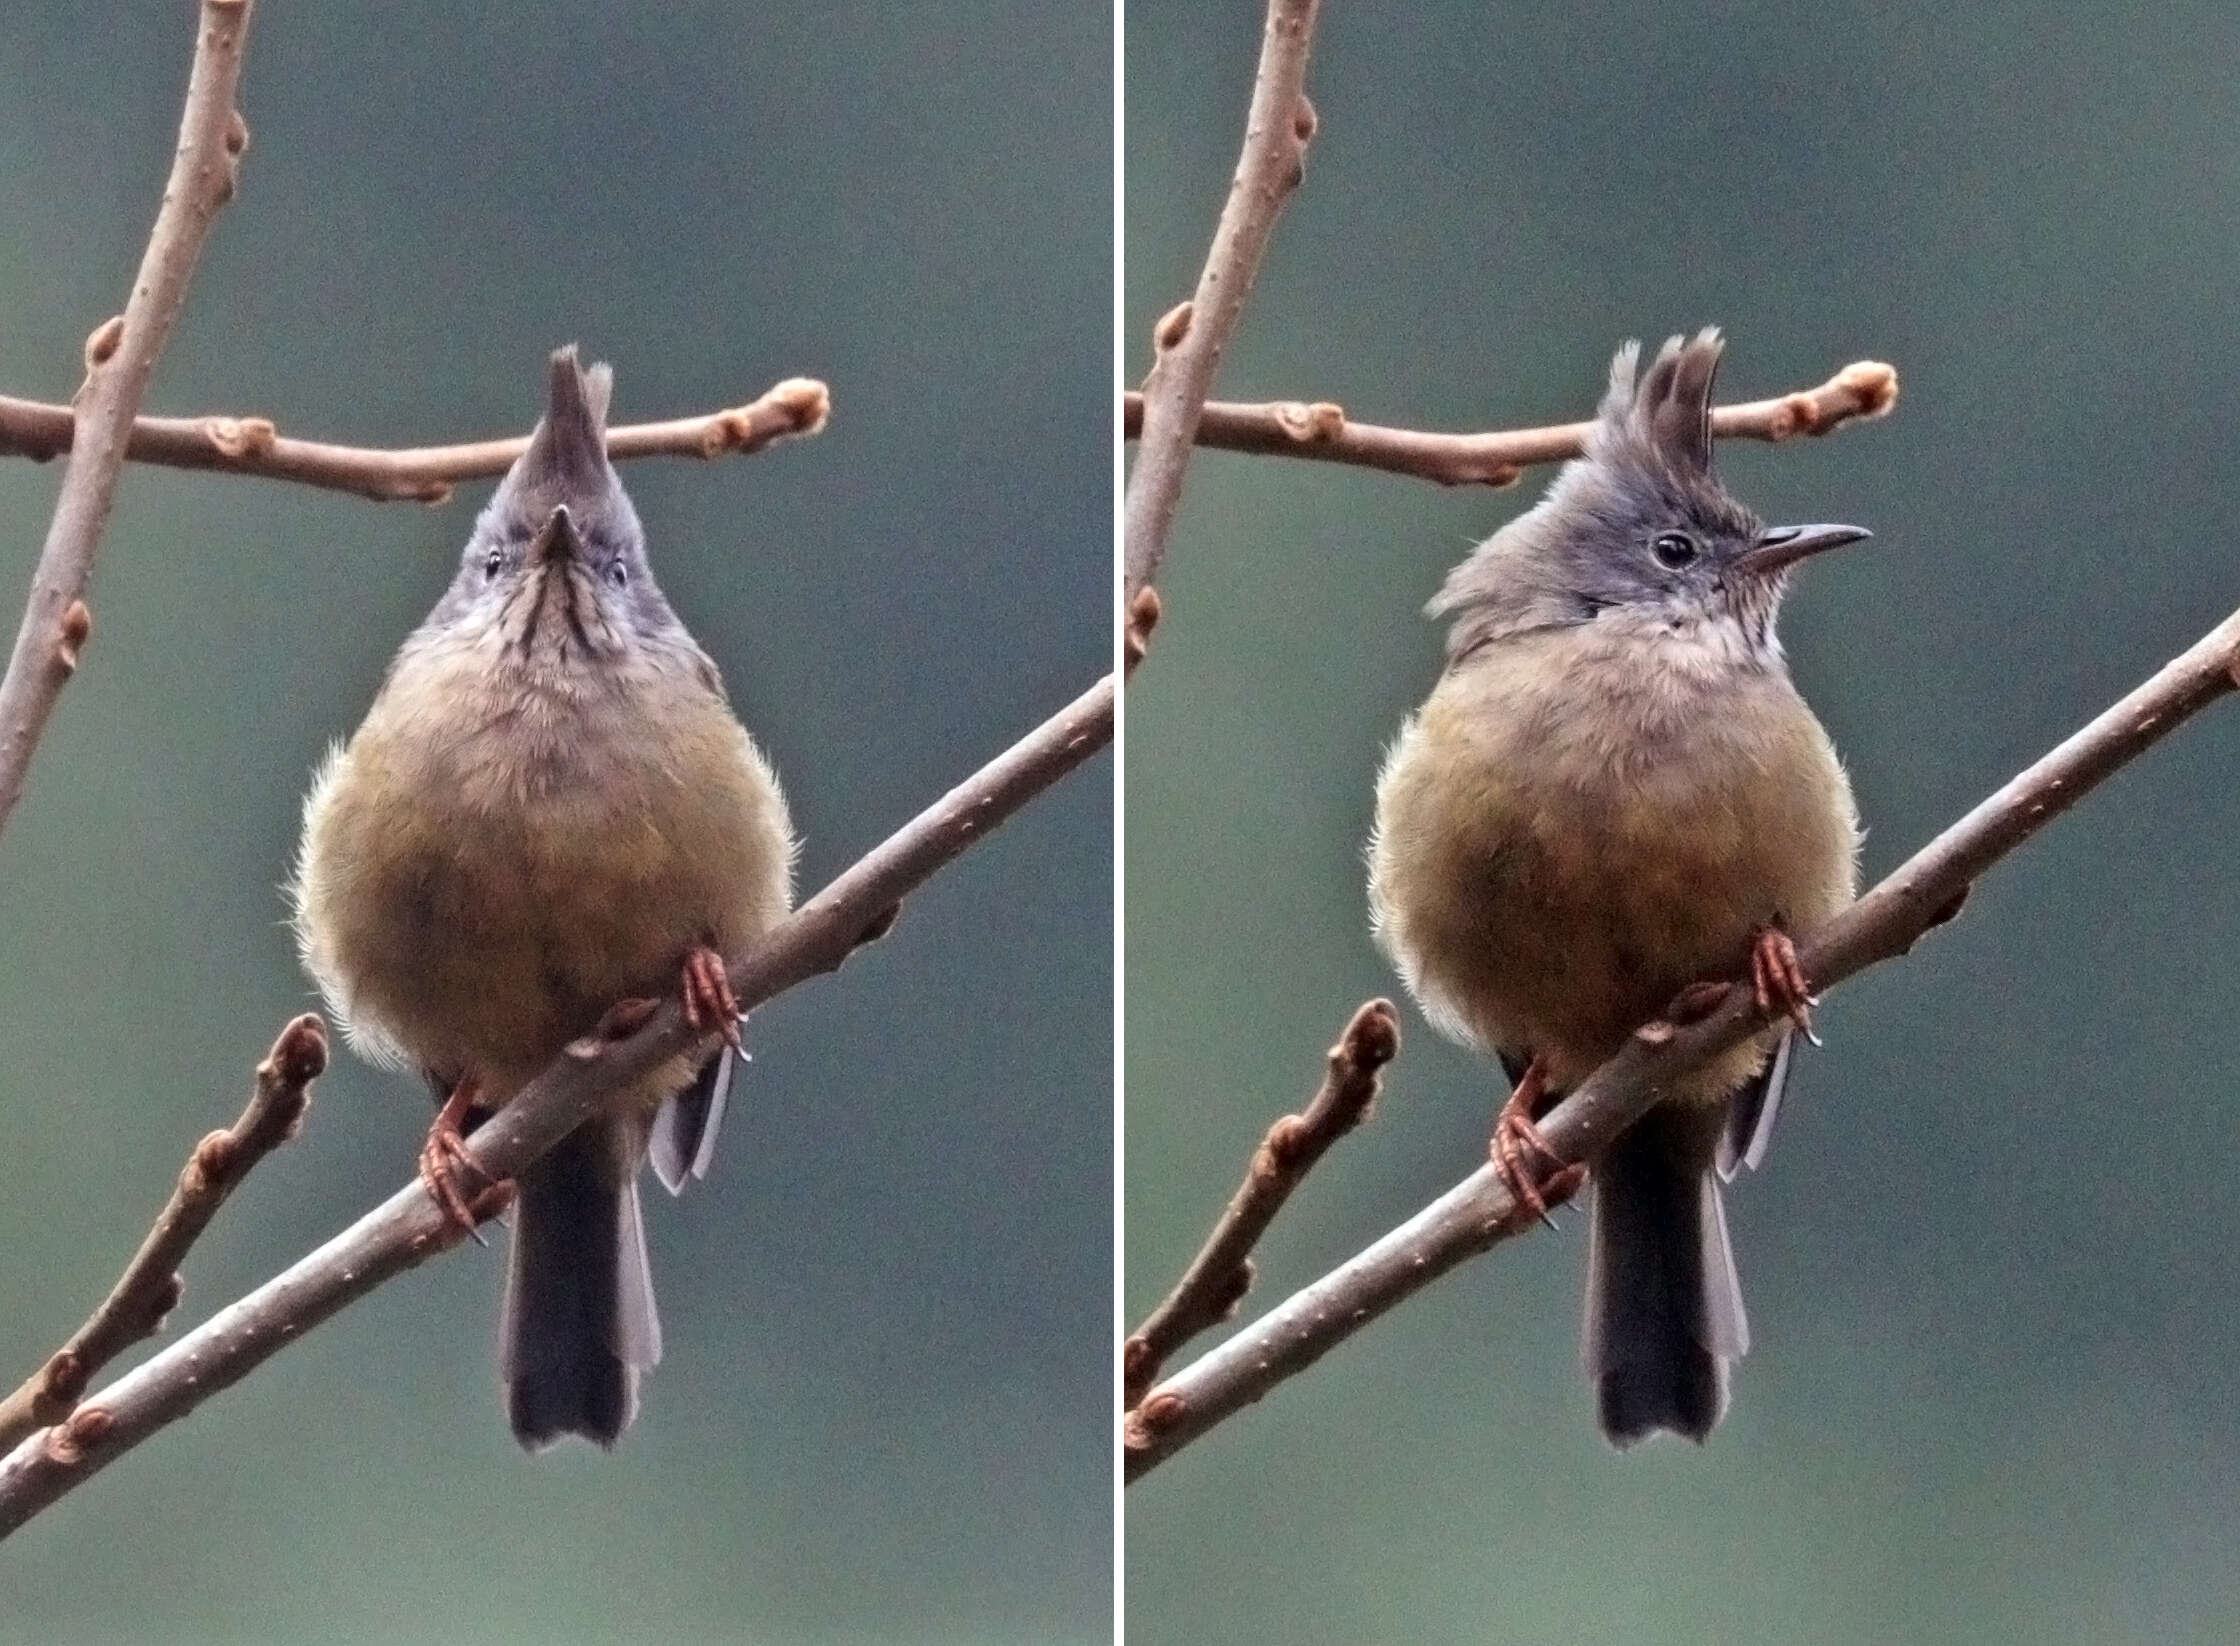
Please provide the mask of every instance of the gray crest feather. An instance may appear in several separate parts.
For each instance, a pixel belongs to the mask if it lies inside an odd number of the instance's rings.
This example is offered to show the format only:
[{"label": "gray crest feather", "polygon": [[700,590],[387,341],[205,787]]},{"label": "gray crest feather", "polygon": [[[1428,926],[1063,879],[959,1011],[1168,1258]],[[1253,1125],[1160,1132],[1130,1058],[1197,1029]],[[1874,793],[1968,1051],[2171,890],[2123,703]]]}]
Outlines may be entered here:
[{"label": "gray crest feather", "polygon": [[550,360],[547,408],[508,480],[522,491],[568,493],[589,490],[603,483],[609,469],[605,443],[606,417],[612,389],[612,367],[601,361],[587,370],[581,366],[575,344],[556,350]]},{"label": "gray crest feather", "polygon": [[1426,615],[1453,618],[1447,647],[1450,662],[1505,636],[1582,622],[1639,590],[1611,551],[1638,538],[1661,517],[1687,518],[1742,535],[1754,530],[1754,517],[1727,495],[1713,474],[1710,401],[1725,339],[1716,327],[1705,327],[1691,338],[1671,336],[1644,368],[1639,342],[1627,341],[1613,355],[1607,390],[1581,457],[1566,464],[1537,505],[1499,530],[1450,573]]}]

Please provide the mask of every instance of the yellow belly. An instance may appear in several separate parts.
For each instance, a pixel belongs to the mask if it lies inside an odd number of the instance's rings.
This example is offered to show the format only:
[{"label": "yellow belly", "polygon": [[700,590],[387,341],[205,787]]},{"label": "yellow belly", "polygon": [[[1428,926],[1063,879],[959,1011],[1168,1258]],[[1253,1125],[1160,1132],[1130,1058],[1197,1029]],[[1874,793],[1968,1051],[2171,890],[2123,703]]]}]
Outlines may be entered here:
[{"label": "yellow belly", "polygon": [[[1849,788],[1825,734],[1784,677],[1761,673],[1720,682],[1715,692],[1681,681],[1642,682],[1638,667],[1617,691],[1596,690],[1606,659],[1573,630],[1492,645],[1449,674],[1398,739],[1379,780],[1370,892],[1378,936],[1429,1014],[1446,1031],[1481,1047],[1541,1056],[1558,1088],[1582,1078],[1691,981],[1741,971],[1755,930],[1773,921],[1801,931],[1826,920],[1854,897],[1857,829]],[[1693,1079],[1680,1097],[1723,1097],[1762,1064],[1764,1045],[1747,1045]]]},{"label": "yellow belly", "polygon": [[433,658],[399,669],[348,746],[329,761],[308,799],[296,904],[306,963],[357,1042],[376,1057],[443,1070],[476,1069],[498,1096],[525,1081],[621,996],[672,993],[683,953],[700,941],[734,953],[782,917],[790,899],[791,838],[781,797],[766,764],[715,693],[664,680],[588,701],[529,699],[497,687],[473,658]]}]

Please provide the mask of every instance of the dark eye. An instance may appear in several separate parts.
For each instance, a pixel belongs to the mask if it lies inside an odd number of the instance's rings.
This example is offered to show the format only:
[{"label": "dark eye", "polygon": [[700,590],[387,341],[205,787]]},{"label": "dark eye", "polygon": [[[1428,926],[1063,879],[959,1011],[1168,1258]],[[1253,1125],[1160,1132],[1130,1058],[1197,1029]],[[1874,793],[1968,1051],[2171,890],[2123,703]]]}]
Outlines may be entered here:
[{"label": "dark eye", "polygon": [[625,588],[629,581],[629,573],[627,565],[619,559],[610,564],[607,575],[611,583],[618,589]]},{"label": "dark eye", "polygon": [[494,548],[485,556],[484,565],[486,578],[494,579],[503,568],[504,558],[500,550]]},{"label": "dark eye", "polygon": [[1666,532],[1658,535],[1652,541],[1652,553],[1659,563],[1668,569],[1679,570],[1693,563],[1699,556],[1699,547],[1691,537],[1681,532]]}]

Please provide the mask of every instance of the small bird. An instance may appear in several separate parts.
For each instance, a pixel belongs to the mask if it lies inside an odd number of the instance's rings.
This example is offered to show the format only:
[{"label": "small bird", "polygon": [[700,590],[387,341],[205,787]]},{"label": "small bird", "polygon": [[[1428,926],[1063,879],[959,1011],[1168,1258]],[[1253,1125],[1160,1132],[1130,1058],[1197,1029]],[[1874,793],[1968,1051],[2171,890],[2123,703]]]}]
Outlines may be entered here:
[{"label": "small bird", "polygon": [[1561,1171],[1533,1124],[1548,1101],[1575,1085],[1692,985],[1749,972],[1761,1009],[1788,1019],[1682,1080],[1595,1161],[1583,1354],[1604,1435],[1620,1448],[1663,1429],[1703,1442],[1725,1413],[1731,1364],[1747,1350],[1747,1327],[1718,1184],[1761,1160],[1787,1073],[1792,1032],[1810,1033],[1810,993],[1788,934],[1823,923],[1855,898],[1859,830],[1851,789],[1827,735],[1793,686],[1773,624],[1792,566],[1869,533],[1847,525],[1765,527],[1713,473],[1710,401],[1723,338],[1708,328],[1688,340],[1673,336],[1642,373],[1637,343],[1620,348],[1585,454],[1565,467],[1536,506],[1497,532],[1450,574],[1427,614],[1452,619],[1443,676],[1392,746],[1378,779],[1369,889],[1375,933],[1429,1018],[1457,1040],[1497,1055],[1514,1087],[1493,1136],[1494,1161],[1521,1205],[1537,1212],[1578,1186],[1578,1168]]},{"label": "small bird", "polygon": [[647,557],[643,528],[605,452],[611,369],[580,367],[573,345],[551,356],[547,407],[529,443],[476,521],[451,586],[399,651],[361,727],[321,767],[308,794],[293,900],[303,961],[356,1047],[377,1064],[421,1070],[443,1101],[420,1157],[420,1174],[449,1217],[467,1231],[506,1197],[503,1185],[461,1185],[475,1170],[460,1141],[470,1120],[496,1111],[580,1036],[619,1033],[674,989],[692,1026],[718,1041],[658,1069],[520,1177],[501,1329],[501,1372],[513,1434],[532,1451],[570,1433],[610,1447],[635,1417],[638,1381],[662,1351],[635,1182],[648,1154],[672,1194],[706,1171],[738,1044],[738,1012],[722,962],[782,920],[790,904],[794,839],[775,774],[732,712],[719,673],[662,597]]}]

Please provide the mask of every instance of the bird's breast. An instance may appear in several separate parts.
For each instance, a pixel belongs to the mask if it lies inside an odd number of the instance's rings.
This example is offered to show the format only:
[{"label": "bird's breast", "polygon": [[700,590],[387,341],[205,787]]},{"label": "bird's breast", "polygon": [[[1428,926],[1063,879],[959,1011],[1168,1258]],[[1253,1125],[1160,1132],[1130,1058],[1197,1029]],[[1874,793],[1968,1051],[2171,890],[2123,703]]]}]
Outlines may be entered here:
[{"label": "bird's breast", "polygon": [[775,779],[721,699],[695,681],[651,677],[596,682],[577,690],[525,690],[478,658],[407,657],[308,800],[297,909],[307,959],[333,1004],[375,1049],[427,1065],[531,1074],[621,995],[668,993],[684,950],[704,940],[733,951],[783,916],[789,898],[790,833]]},{"label": "bird's breast", "polygon": [[1690,981],[1737,972],[1755,929],[1775,919],[1801,931],[1828,918],[1853,896],[1857,830],[1849,788],[1824,732],[1781,673],[1701,666],[1647,670],[1562,633],[1492,646],[1449,673],[1397,742],[1380,777],[1370,890],[1380,938],[1437,1021],[1468,1041],[1550,1057],[1560,1084],[1593,1068]]}]

